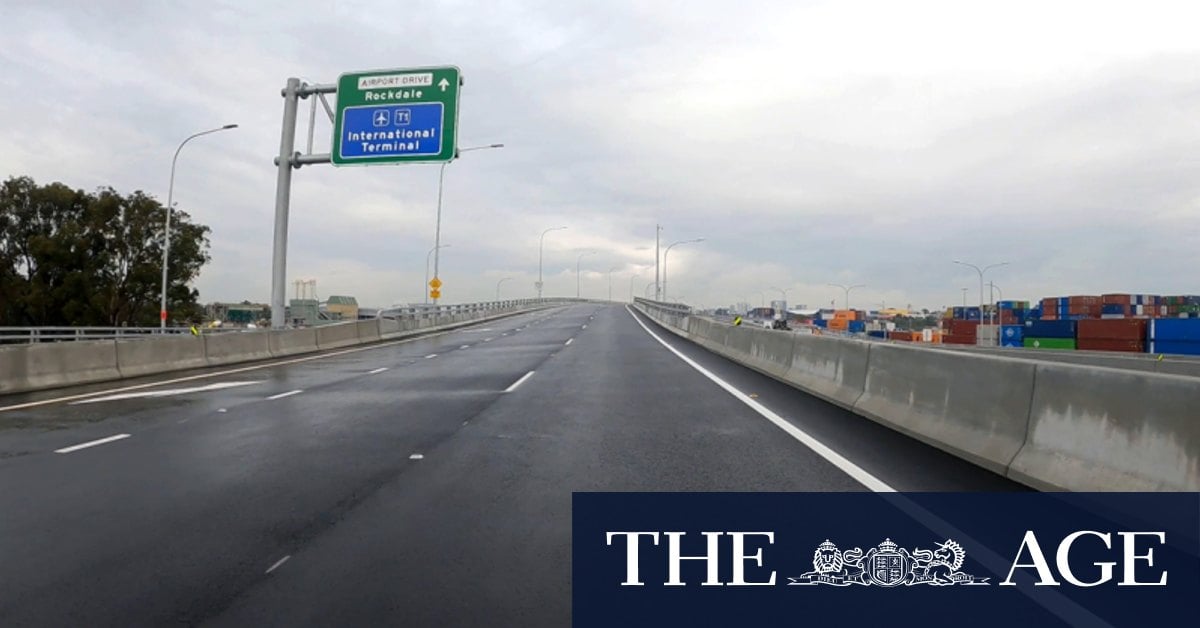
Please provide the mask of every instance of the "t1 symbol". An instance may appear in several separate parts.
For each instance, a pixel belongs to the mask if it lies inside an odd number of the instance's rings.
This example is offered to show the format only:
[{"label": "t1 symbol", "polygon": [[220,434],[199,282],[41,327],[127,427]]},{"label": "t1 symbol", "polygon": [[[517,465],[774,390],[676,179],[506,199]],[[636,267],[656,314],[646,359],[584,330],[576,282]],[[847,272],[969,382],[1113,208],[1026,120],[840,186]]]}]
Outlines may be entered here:
[{"label": "t1 symbol", "polygon": [[393,124],[396,126],[406,126],[410,124],[411,120],[411,109],[396,109],[393,113]]}]

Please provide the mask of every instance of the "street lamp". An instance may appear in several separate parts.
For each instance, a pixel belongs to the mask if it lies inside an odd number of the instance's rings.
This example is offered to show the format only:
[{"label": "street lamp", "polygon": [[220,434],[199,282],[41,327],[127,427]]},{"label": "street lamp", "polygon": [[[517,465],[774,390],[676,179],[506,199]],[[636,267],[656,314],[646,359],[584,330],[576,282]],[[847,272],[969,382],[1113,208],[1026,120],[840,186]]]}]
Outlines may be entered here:
[{"label": "street lamp", "polygon": [[608,299],[611,303],[612,299],[612,274],[614,271],[619,269],[619,267],[613,267],[609,269],[608,274],[609,292]]},{"label": "street lamp", "polygon": [[685,244],[703,242],[704,238],[694,239],[674,242],[666,248],[663,254],[662,269],[662,301],[667,303],[667,261],[670,250],[675,246]]},{"label": "street lamp", "polygon": [[[997,302],[1003,300],[1003,293],[999,286],[998,286],[993,282],[989,282],[989,300],[993,303],[993,308],[996,312],[996,317],[999,318]],[[994,294],[999,294],[999,299],[994,298]]]},{"label": "street lamp", "polygon": [[554,231],[567,229],[566,225],[547,229],[542,232],[539,241],[539,256],[538,279],[536,286],[538,299],[542,299],[543,289],[543,278],[542,274],[543,262],[543,254],[544,238],[547,233]]},{"label": "street lamp", "polygon": [[160,329],[165,329],[167,318],[167,295],[171,216],[173,211],[173,188],[178,156],[185,145],[190,141],[198,137],[218,132],[237,128],[238,124],[228,124],[221,127],[196,133],[188,137],[181,142],[174,154],[171,169],[166,214],[163,248],[162,279],[162,285],[160,301]]},{"label": "street lamp", "polygon": [[577,258],[577,298],[581,298],[581,289],[580,266],[582,257],[591,254],[598,253],[594,250],[581,252]]},{"label": "street lamp", "polygon": [[[441,164],[439,175],[439,184],[435,228],[434,259],[434,278],[439,277],[439,261],[440,230],[445,168],[452,162],[448,161]],[[480,150],[504,148],[504,144],[491,144],[487,145],[464,148],[456,150],[454,157],[456,158],[463,153]],[[438,299],[434,299],[435,305]]]},{"label": "street lamp", "polygon": [[649,293],[650,288],[656,285],[656,282],[651,282],[646,285],[646,286],[644,290],[644,295],[646,298],[650,298]]},{"label": "street lamp", "polygon": [[629,299],[632,304],[633,301],[633,290],[634,280],[640,277],[640,274],[635,274],[630,277],[630,283],[629,292],[630,296]]},{"label": "street lamp", "polygon": [[852,290],[857,288],[866,287],[864,284],[860,284],[848,286],[829,283],[828,286],[840,288],[844,291],[844,309],[849,310],[849,294]]},{"label": "street lamp", "polygon": [[423,289],[425,296],[424,304],[429,304],[429,291],[431,287],[429,285],[430,277],[429,279],[430,257],[431,255],[441,248],[446,248],[452,246],[448,244],[440,244],[428,250],[425,268],[425,283]]},{"label": "street lamp", "polygon": [[954,260],[954,263],[972,268],[977,271],[979,278],[979,291],[980,299],[981,321],[982,323],[982,314],[984,306],[984,294],[983,289],[984,283],[983,281],[985,273],[990,269],[1008,265],[1008,262],[1003,262],[986,266],[982,268],[976,265]]},{"label": "street lamp", "polygon": [[497,281],[496,290],[496,301],[500,301],[500,288],[503,283],[512,279],[512,277],[505,277]]},{"label": "street lamp", "polygon": [[965,308],[967,304],[967,293],[969,289],[969,288],[965,287],[961,288],[961,289],[963,293],[963,307]]}]

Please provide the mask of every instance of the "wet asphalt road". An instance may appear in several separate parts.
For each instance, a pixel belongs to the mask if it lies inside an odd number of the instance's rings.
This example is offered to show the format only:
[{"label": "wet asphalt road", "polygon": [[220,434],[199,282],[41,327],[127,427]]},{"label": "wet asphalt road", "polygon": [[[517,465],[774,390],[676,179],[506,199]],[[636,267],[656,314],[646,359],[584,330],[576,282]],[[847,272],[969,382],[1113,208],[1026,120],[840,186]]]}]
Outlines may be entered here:
[{"label": "wet asphalt road", "polygon": [[[61,397],[125,388],[138,381],[0,399],[0,626],[209,624],[218,626],[403,625],[565,626],[570,624],[570,492],[594,490],[865,491],[863,486],[668,351],[623,306],[588,304],[530,313],[431,337],[242,369],[210,369],[189,380],[88,398],[88,403],[54,402]],[[1019,486],[710,353],[640,319],[661,338],[716,375],[898,490],[1014,490]],[[129,436],[61,454],[54,451],[124,434]]]}]

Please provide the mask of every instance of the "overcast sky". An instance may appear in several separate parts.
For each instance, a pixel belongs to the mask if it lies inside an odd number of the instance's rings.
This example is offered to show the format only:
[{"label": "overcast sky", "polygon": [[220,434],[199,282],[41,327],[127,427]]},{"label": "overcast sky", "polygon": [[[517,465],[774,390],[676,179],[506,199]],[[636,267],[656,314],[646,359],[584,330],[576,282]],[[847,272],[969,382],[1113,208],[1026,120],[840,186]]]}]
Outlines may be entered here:
[{"label": "overcast sky", "polygon": [[[184,136],[230,122],[241,128],[194,140],[181,155],[174,194],[180,206],[212,228],[212,261],[197,282],[203,300],[269,301],[275,181],[283,102],[279,93],[288,76],[328,84],[347,71],[454,64],[464,72],[459,147],[502,142],[505,149],[466,153],[446,170],[441,266],[444,303],[491,299],[501,277],[503,297],[533,296],[541,229],[566,225],[545,239],[546,294],[575,295],[577,252],[598,251],[582,259],[583,296],[607,298],[611,268],[614,299],[641,293],[653,278],[655,223],[662,223],[664,243],[703,237],[706,242],[677,247],[669,255],[668,297],[710,306],[778,298],[774,287],[788,289],[792,304],[827,305],[842,293],[826,283],[867,284],[852,295],[852,305],[938,307],[978,299],[978,276],[951,262],[1011,263],[993,274],[1006,299],[1127,291],[1166,294],[1200,293],[1200,6],[1194,2],[910,2],[469,0],[182,2],[0,0],[0,176],[25,175],[87,189],[105,185],[167,197],[171,155]],[[354,294],[364,306],[421,300],[426,254],[433,242],[438,172],[436,164],[339,169],[321,164],[294,173],[287,280],[316,279],[318,295]],[[319,113],[314,152],[328,152],[332,125]],[[297,137],[303,151],[308,108],[305,100]]]}]

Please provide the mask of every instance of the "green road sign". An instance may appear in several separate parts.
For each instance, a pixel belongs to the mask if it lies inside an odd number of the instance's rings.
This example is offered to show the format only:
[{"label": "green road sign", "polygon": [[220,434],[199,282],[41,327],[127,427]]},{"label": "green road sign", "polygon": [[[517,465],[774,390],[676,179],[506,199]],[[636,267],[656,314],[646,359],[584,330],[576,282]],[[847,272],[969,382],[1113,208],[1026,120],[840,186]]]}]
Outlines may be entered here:
[{"label": "green road sign", "polygon": [[446,162],[455,158],[461,72],[456,66],[383,70],[342,74],[338,79],[337,104],[331,155],[334,166],[352,165],[436,162]]}]

